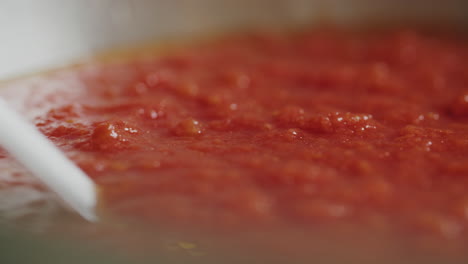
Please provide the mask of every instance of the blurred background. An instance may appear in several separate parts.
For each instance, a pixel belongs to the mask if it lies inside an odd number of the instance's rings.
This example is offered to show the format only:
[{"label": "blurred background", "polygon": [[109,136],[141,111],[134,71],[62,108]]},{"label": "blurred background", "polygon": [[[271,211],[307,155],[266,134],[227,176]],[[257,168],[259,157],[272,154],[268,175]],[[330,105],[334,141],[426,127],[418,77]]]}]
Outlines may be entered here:
[{"label": "blurred background", "polygon": [[448,22],[460,25],[467,25],[467,0],[415,0],[411,1],[397,0],[225,0],[101,0],[97,1],[89,0],[0,0],[0,30],[1,34],[0,67],[0,80],[26,72],[41,70],[43,67],[57,66],[90,54],[111,48],[131,46],[142,42],[174,37],[257,27],[299,26],[314,23],[333,23],[347,26],[360,24],[366,26],[382,23],[400,23],[404,21],[442,23]]}]

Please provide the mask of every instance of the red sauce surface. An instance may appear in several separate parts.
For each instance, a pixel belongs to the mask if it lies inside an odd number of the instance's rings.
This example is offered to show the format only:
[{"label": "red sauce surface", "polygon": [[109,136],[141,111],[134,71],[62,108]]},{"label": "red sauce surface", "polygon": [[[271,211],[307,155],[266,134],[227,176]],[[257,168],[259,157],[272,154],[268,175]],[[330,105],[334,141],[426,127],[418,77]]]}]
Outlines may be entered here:
[{"label": "red sauce surface", "polygon": [[[198,223],[230,227],[287,224],[309,228],[340,223],[359,223],[370,229],[399,230],[435,235],[450,239],[467,237],[468,223],[468,46],[465,40],[407,30],[364,34],[329,30],[291,34],[245,34],[187,47],[161,56],[148,56],[115,63],[95,63],[49,75],[35,87],[36,91],[48,86],[48,80],[55,80],[66,94],[52,93],[44,100],[56,102],[54,107],[36,119],[37,126],[87,172],[102,188],[105,201],[115,212],[154,223],[166,220],[178,224]],[[71,89],[67,83],[71,79],[80,84]]]}]

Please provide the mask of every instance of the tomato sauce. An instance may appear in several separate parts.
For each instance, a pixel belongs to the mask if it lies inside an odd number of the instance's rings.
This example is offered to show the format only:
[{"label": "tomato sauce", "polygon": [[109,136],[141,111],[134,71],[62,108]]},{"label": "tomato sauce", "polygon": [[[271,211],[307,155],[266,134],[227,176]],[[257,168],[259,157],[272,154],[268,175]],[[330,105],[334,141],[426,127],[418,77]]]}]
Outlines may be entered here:
[{"label": "tomato sauce", "polygon": [[307,229],[355,222],[372,230],[392,230],[441,237],[445,239],[464,239],[468,233],[468,44],[462,39],[410,30],[360,33],[326,29],[290,34],[260,33],[229,36],[213,41],[186,46],[162,55],[136,57],[109,63],[95,62],[53,73],[28,86],[32,94],[49,89],[54,92],[28,97],[29,105],[25,112],[42,107],[47,110],[35,116],[36,126],[66,152],[100,187],[106,208],[117,214],[155,224],[165,221],[177,226],[200,225],[230,229],[287,224]]}]

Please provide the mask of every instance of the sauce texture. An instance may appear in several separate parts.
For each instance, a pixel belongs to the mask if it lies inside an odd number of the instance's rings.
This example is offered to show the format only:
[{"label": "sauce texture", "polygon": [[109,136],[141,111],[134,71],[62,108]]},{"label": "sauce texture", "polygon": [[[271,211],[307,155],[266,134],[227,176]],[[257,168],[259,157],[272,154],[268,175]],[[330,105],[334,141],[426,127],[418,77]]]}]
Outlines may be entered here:
[{"label": "sauce texture", "polygon": [[[100,185],[106,205],[115,213],[150,223],[167,222],[177,226],[199,225],[235,228],[284,225],[299,226],[306,229],[354,222],[372,230],[398,231],[454,239],[465,239],[468,234],[468,48],[466,40],[409,30],[360,33],[332,30],[313,30],[294,34],[240,34],[205,43],[192,45],[162,55],[137,57],[111,63],[95,62],[49,74],[32,82],[25,112],[34,117],[37,127],[58,145]],[[32,109],[42,108],[47,111],[32,115]]]}]

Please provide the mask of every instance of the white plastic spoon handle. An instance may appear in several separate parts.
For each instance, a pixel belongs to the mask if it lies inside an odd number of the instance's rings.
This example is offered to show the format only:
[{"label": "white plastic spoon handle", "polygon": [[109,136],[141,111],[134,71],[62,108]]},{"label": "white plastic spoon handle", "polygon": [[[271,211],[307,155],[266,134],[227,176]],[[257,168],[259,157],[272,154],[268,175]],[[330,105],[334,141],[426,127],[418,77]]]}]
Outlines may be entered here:
[{"label": "white plastic spoon handle", "polygon": [[76,211],[87,220],[92,221],[97,220],[95,209],[97,202],[97,195],[95,185],[91,179],[62,153],[58,148],[36,129],[36,127],[25,120],[15,111],[10,108],[4,100],[0,98],[0,145],[29,170],[62,199],[69,206]]}]

